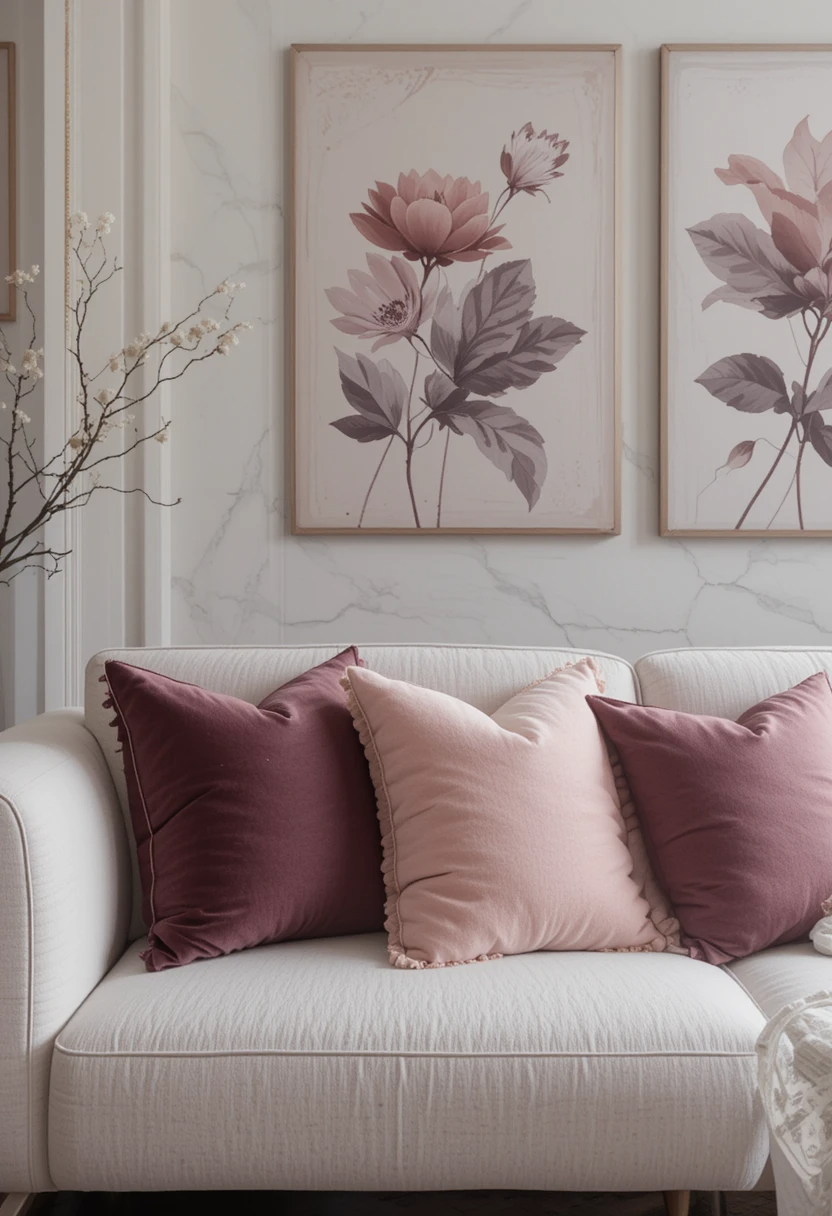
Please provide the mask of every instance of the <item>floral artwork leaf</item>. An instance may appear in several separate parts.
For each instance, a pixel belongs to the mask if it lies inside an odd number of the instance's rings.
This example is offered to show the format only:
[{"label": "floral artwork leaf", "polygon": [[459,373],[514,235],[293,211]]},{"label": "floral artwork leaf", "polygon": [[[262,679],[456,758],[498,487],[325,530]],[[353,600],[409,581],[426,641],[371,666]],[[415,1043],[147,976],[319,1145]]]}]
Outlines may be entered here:
[{"label": "floral artwork leaf", "polygon": [[351,415],[334,421],[329,424],[348,437],[352,438],[361,443],[365,443],[388,438],[396,432],[387,424],[379,423],[361,415]]},{"label": "floral artwork leaf", "polygon": [[810,394],[802,411],[807,414],[832,409],[832,369],[830,369],[821,380],[816,390]]},{"label": "floral artwork leaf", "polygon": [[407,398],[407,387],[403,378],[388,360],[382,359],[376,362],[361,353],[353,358],[340,351],[336,351],[339,364],[339,372],[342,390],[347,402],[364,418],[385,429],[386,434],[395,433],[400,423]]},{"label": "floral artwork leaf", "polygon": [[482,362],[498,353],[510,350],[522,325],[530,318],[536,292],[530,260],[505,262],[491,269],[477,282],[468,285],[455,306],[450,292],[443,292],[438,302],[431,330],[431,350],[436,360],[459,386],[463,386],[466,379]]},{"label": "floral artwork leaf", "polygon": [[467,390],[489,396],[500,396],[510,388],[523,389],[534,383],[543,373],[554,371],[562,358],[580,342],[586,331],[561,318],[542,316],[533,319],[522,326],[511,349],[505,353],[499,352],[481,362],[463,381]]},{"label": "floral artwork leaf", "polygon": [[824,424],[819,413],[813,413],[809,419],[807,428],[810,442],[817,453],[826,464],[832,466],[832,426]]},{"label": "floral artwork leaf", "polygon": [[481,452],[517,486],[531,511],[538,501],[547,473],[547,463],[543,438],[533,426],[512,409],[489,401],[472,399],[451,410],[437,414],[440,428],[447,427],[459,435],[470,434]]},{"label": "floral artwork leaf", "polygon": [[773,409],[782,412],[790,408],[790,399],[782,372],[776,363],[766,357],[748,353],[744,353],[721,359],[713,364],[694,381],[701,384],[714,396],[732,408],[745,412],[760,413]]},{"label": "floral artwork leaf", "polygon": [[795,268],[780,252],[770,235],[757,227],[744,215],[737,213],[719,213],[707,221],[689,228],[688,232],[700,256],[708,268],[725,285],[709,294],[703,301],[703,309],[718,301],[732,303],[758,312],[770,319],[781,319],[798,313],[805,305],[805,300],[793,287]]},{"label": "floral artwork leaf", "polygon": [[797,126],[791,139],[784,150],[783,159],[787,182],[790,190],[811,199],[832,183],[832,131],[822,141],[818,141],[810,132],[807,116]]},{"label": "floral artwork leaf", "polygon": [[435,415],[441,412],[452,412],[465,401],[469,394],[466,389],[458,388],[450,378],[442,372],[438,370],[429,374],[425,381],[425,399],[428,406]]},{"label": "floral artwork leaf", "polygon": [[482,362],[497,353],[511,347],[518,329],[530,318],[536,295],[536,291],[530,259],[503,263],[491,269],[465,295],[462,305],[459,345],[457,351],[454,380],[461,385]]}]

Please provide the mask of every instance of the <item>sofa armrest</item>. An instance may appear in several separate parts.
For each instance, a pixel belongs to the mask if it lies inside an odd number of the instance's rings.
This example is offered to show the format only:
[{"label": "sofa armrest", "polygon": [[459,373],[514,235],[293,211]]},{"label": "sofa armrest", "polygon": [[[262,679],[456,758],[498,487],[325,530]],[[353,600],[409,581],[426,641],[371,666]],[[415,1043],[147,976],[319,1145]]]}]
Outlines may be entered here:
[{"label": "sofa armrest", "polygon": [[55,1036],[124,950],[131,902],[130,864],[124,823],[114,786],[99,745],[85,727],[79,709],[49,713],[0,734],[0,1191],[34,1192],[53,1189],[47,1158],[47,1113],[50,1065]]}]

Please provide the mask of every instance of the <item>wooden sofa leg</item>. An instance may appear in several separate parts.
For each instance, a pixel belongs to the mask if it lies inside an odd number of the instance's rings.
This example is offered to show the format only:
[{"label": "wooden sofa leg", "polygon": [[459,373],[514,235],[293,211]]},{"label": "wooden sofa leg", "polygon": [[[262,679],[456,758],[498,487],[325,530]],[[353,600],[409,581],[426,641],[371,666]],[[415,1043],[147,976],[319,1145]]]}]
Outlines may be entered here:
[{"label": "wooden sofa leg", "polygon": [[663,1194],[664,1202],[667,1216],[689,1216],[690,1198],[690,1191],[686,1190],[664,1191]]},{"label": "wooden sofa leg", "polygon": [[29,1193],[11,1193],[4,1197],[0,1196],[0,1216],[22,1216],[30,1207],[34,1201],[36,1195]]}]

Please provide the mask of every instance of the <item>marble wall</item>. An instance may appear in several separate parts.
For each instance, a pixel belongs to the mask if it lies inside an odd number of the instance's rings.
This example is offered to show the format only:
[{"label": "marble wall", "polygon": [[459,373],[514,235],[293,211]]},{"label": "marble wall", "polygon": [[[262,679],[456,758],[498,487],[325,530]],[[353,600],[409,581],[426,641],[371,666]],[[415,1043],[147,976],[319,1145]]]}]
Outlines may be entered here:
[{"label": "marble wall", "polygon": [[[172,3],[174,291],[179,304],[227,275],[247,281],[239,312],[256,320],[256,328],[229,362],[179,386],[174,397],[173,484],[183,500],[173,517],[173,641],[223,643],[384,640],[564,644],[608,650],[631,658],[652,649],[686,645],[805,644],[832,641],[832,543],[825,541],[664,540],[657,536],[659,43],[670,41],[832,41],[832,11],[827,0],[700,0],[695,6],[675,0],[199,0]],[[623,534],[613,538],[293,537],[288,532],[286,488],[284,302],[286,111],[286,48],[293,42],[619,42],[624,45],[623,334]]]}]

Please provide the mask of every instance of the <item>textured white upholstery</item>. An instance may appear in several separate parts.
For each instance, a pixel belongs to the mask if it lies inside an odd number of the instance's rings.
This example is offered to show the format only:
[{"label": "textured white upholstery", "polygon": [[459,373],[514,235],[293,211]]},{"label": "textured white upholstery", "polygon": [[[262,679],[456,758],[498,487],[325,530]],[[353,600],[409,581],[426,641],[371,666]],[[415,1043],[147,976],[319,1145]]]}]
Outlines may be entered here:
[{"label": "textured white upholstery", "polygon": [[802,997],[809,997],[822,990],[832,990],[832,957],[819,954],[809,942],[800,942],[770,949],[730,964],[728,969],[735,977],[758,1005],[768,1020],[786,1005]]},{"label": "textured white upholstery", "polygon": [[814,649],[780,648],[675,650],[653,653],[637,660],[635,667],[644,704],[694,713],[736,718],[746,709],[767,697],[790,688],[818,671],[825,671],[832,677],[832,647]]},{"label": "textured white upholstery", "polygon": [[50,1162],[56,1185],[68,1189],[260,1188],[391,1189],[502,1187],[629,1190],[750,1188],[766,1163],[767,1140],[754,1089],[754,1044],[764,1018],[725,972],[683,957],[645,954],[534,954],[443,970],[415,972],[389,968],[382,934],[269,946],[159,974],[145,974],[135,944],[61,1032],[53,1064],[50,1107]]},{"label": "textured white upholstery", "polygon": [[85,728],[80,710],[48,714],[0,734],[0,1191],[38,1191],[52,1188],[47,1158],[47,1109],[49,1074],[54,1037],[124,949],[130,905],[129,866],[124,828],[114,788],[97,743]]},{"label": "textured white upholstery", "polygon": [[[331,645],[258,647],[200,647],[101,651],[86,666],[85,722],[101,746],[117,788],[128,832],[133,860],[133,907],[130,938],[142,936],[146,929],[141,913],[141,896],[121,758],[117,751],[116,731],[110,726],[113,714],[102,707],[107,693],[101,680],[106,659],[117,659],[256,704],[274,689],[345,648],[349,643]],[[620,658],[593,651],[447,645],[390,645],[360,644],[360,653],[374,670],[390,678],[401,679],[442,691],[475,705],[490,713],[525,685],[587,654],[595,655],[607,682],[607,694],[623,700],[636,700],[636,683],[632,667]]]},{"label": "textured white upholstery", "polygon": [[[832,984],[832,961],[803,945],[780,947],[720,970],[676,955],[539,954],[426,973],[390,969],[381,936],[283,944],[151,976],[143,971],[136,942],[108,973],[125,940],[132,902],[122,766],[98,677],[110,655],[256,702],[270,690],[342,648],[335,646],[119,651],[97,656],[89,666],[85,727],[77,711],[48,715],[0,736],[0,1190],[214,1188],[338,1188],[744,1189],[754,1186],[766,1160],[767,1138],[755,1086],[754,1042],[765,1018],[787,1001]],[[649,655],[637,665],[644,702],[729,716],[819,670],[832,671],[832,649],[686,651]],[[482,647],[365,645],[360,648],[375,670],[452,693],[489,711],[525,684],[587,652]],[[638,697],[633,670],[620,659],[600,655],[610,695],[631,701]],[[134,935],[142,931],[137,899],[133,904]]]}]

